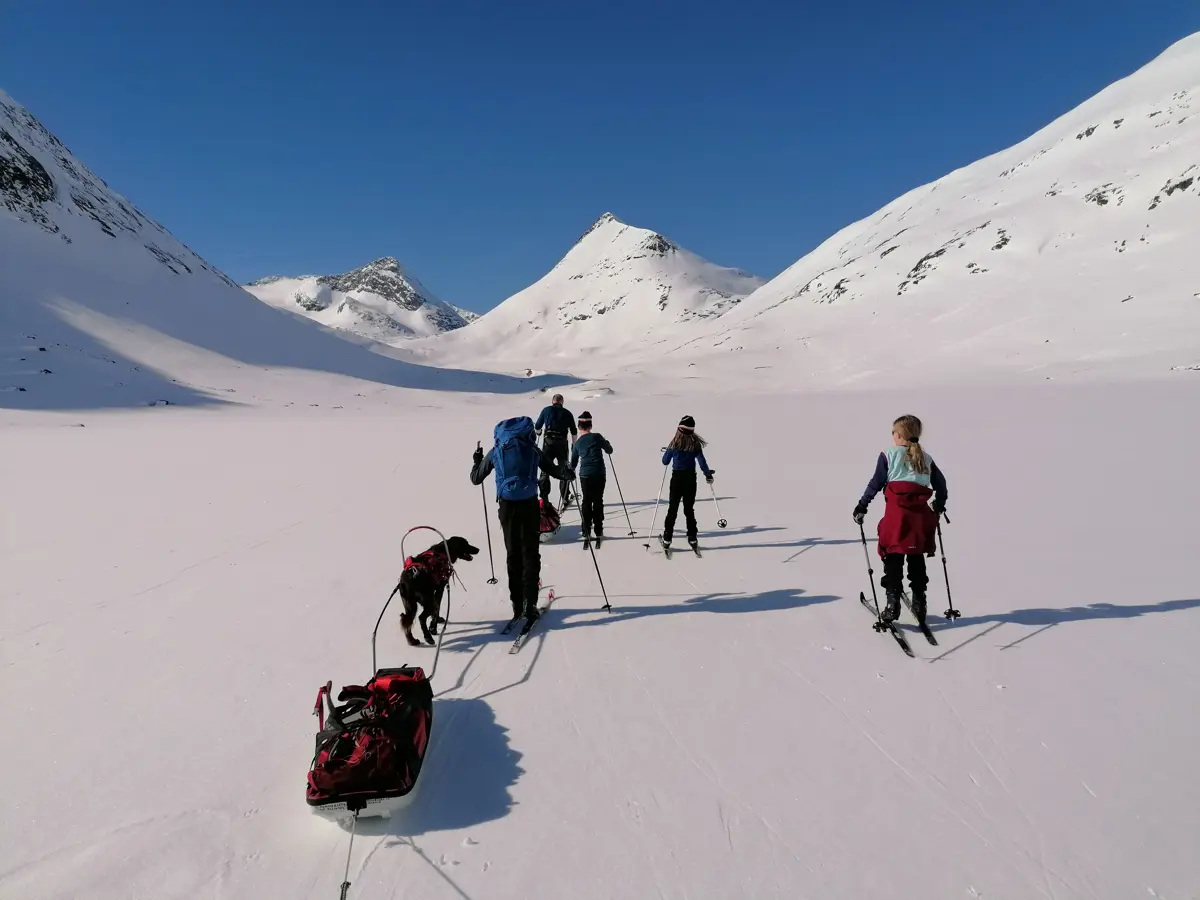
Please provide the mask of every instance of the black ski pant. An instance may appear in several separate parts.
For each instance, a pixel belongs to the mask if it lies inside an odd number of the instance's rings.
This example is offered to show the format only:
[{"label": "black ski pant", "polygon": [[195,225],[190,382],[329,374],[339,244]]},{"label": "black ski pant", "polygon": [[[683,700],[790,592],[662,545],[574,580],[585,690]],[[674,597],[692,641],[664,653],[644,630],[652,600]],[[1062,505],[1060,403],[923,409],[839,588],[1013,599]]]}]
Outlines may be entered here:
[{"label": "black ski pant", "polygon": [[509,593],[514,617],[522,616],[529,608],[536,608],[540,575],[540,511],[537,497],[515,501],[498,500],[498,512],[506,549]]},{"label": "black ski pant", "polygon": [[[569,465],[570,453],[567,440],[560,441],[546,441],[543,446],[543,455],[547,461],[561,468],[565,468]],[[551,489],[551,480],[549,475],[543,471],[540,476],[539,482],[541,497],[545,500],[549,500]],[[559,508],[563,505],[561,501],[565,494],[567,483],[563,482],[560,487]]]},{"label": "black ski pant", "polygon": [[928,578],[924,554],[910,554],[892,553],[886,555],[883,561],[884,573],[880,584],[887,590],[893,588],[898,591],[902,590],[905,560],[907,559],[909,584],[912,598],[924,598],[927,590]]},{"label": "black ski pant", "polygon": [[598,537],[603,535],[604,510],[603,495],[606,483],[606,476],[602,474],[597,476],[580,477],[582,533],[586,536],[593,533]]},{"label": "black ski pant", "polygon": [[697,477],[695,469],[688,470],[673,470],[670,477],[668,509],[664,523],[664,539],[668,541],[672,539],[679,506],[682,501],[686,523],[688,541],[693,541],[697,539],[698,529],[694,509],[697,487]]}]

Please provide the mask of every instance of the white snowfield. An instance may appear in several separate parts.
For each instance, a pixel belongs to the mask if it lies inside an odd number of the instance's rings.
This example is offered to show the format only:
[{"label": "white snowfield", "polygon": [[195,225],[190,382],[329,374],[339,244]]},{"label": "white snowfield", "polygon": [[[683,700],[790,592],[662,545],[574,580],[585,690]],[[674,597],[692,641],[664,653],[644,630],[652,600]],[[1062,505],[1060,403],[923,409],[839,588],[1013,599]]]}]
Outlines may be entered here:
[{"label": "white snowfield", "polygon": [[[1186,166],[1200,163],[1191,98],[1200,76],[1196,36],[1020,147],[913,194],[886,220],[858,224],[768,285],[645,242],[657,236],[605,218],[547,278],[465,329],[392,347],[317,326],[250,297],[106,188],[18,106],[0,95],[0,898],[31,900],[335,900],[347,865],[348,832],[312,814],[304,800],[318,686],[361,684],[371,676],[370,631],[401,570],[401,535],[420,523],[469,538],[483,552],[460,566],[436,677],[432,738],[413,804],[394,820],[361,822],[349,864],[351,900],[694,898],[1168,900],[1199,897],[1200,593],[1194,562],[1200,369],[1191,232],[1200,200]],[[600,571],[614,610],[608,612],[573,509],[556,541],[542,547],[543,581],[559,598],[518,655],[495,633],[510,611],[492,478],[482,493],[467,480],[472,451],[502,417],[537,414],[555,387],[613,443]],[[857,601],[872,590],[853,510],[898,414],[924,419],[923,443],[949,479],[945,553],[958,620],[950,623],[941,560],[929,559],[932,645],[906,624],[915,658],[906,657]],[[663,524],[661,450],[685,413],[707,439],[726,530],[700,483],[700,559],[681,546],[671,561],[644,545]],[[379,664],[433,664],[434,649],[406,646],[394,607],[380,625]],[[489,587],[487,514],[499,585]],[[1079,197],[1108,184],[1105,204]]]},{"label": "white snowfield", "polygon": [[[0,591],[0,753],[6,773],[0,820],[0,896],[46,900],[244,900],[270,896],[335,900],[346,863],[348,832],[311,814],[303,800],[319,684],[358,684],[370,677],[370,629],[401,568],[400,535],[418,523],[468,537],[484,552],[462,565],[437,674],[432,741],[413,805],[397,819],[360,823],[350,867],[350,898],[909,898],[1195,898],[1200,785],[1195,775],[1200,619],[1191,513],[1200,501],[1194,466],[1198,390],[1179,383],[665,399],[592,404],[638,535],[631,537],[610,475],[605,544],[596,554],[614,612],[607,613],[572,510],[558,540],[542,547],[543,579],[559,598],[519,655],[495,633],[509,610],[498,521],[490,520],[500,586],[490,587],[483,509],[495,510],[468,481],[471,451],[501,417],[539,411],[533,397],[473,405],[447,394],[437,408],[204,412],[183,409],[45,416],[4,429],[5,575]],[[896,414],[912,410],[926,418],[926,446],[949,477],[951,524],[943,527],[952,591],[963,618],[948,625],[940,560],[929,561],[935,648],[909,628],[915,660],[872,628],[856,597],[870,588],[852,511]],[[729,527],[721,532],[704,484],[698,509],[704,558],[645,549],[661,474],[659,450],[683,412],[697,416]],[[432,664],[433,649],[408,649],[392,609],[380,629],[380,665]]]},{"label": "white snowfield", "polygon": [[415,337],[425,337],[464,327],[477,317],[439,299],[429,291],[394,258],[386,257],[347,273],[336,276],[269,277],[246,286],[247,291],[270,305],[311,319],[325,326],[384,343],[391,343]]}]

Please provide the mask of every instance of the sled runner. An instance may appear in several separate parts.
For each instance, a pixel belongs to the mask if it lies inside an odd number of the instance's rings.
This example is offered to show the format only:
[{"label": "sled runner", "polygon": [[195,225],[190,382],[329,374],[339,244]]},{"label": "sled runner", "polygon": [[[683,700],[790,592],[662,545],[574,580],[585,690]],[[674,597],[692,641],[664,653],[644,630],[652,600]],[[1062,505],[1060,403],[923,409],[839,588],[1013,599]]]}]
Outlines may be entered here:
[{"label": "sled runner", "polygon": [[[373,817],[389,817],[412,801],[429,742],[433,720],[433,695],[431,680],[435,672],[446,625],[440,629],[433,664],[428,676],[420,666],[377,668],[375,646],[378,629],[389,604],[400,588],[398,584],[385,603],[372,634],[372,677],[363,685],[347,685],[339,692],[336,706],[332,696],[332,680],[319,688],[313,712],[318,718],[314,755],[307,778],[306,801],[316,814],[334,821]],[[423,529],[433,531],[446,543],[440,532],[428,526],[416,526],[404,535]],[[446,588],[445,611],[448,620],[450,588]],[[402,538],[401,555],[404,559],[404,542]]]}]

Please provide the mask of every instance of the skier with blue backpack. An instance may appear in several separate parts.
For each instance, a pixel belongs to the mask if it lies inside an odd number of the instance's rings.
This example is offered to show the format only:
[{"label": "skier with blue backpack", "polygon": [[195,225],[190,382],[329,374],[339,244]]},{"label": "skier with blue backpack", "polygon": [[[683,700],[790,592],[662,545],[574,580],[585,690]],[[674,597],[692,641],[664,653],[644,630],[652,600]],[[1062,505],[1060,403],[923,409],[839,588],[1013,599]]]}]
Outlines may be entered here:
[{"label": "skier with blue backpack", "polygon": [[575,475],[566,465],[554,465],[537,446],[534,424],[529,416],[521,416],[500,421],[494,428],[494,447],[486,455],[481,447],[475,450],[470,478],[473,484],[479,485],[495,470],[498,511],[506,549],[509,593],[513,611],[513,623],[524,615],[527,631],[539,617],[537,603],[540,575],[540,539],[539,470],[555,478],[571,480]]}]

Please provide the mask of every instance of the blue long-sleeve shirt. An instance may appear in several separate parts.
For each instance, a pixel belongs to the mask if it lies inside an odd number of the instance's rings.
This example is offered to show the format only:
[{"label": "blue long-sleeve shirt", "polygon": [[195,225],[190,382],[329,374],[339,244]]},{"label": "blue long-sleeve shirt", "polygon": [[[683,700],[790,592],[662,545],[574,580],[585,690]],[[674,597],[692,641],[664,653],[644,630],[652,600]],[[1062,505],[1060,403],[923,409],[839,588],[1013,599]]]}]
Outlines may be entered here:
[{"label": "blue long-sleeve shirt", "polygon": [[702,451],[693,452],[668,448],[664,453],[662,460],[663,465],[672,464],[672,471],[694,471],[694,467],[698,463],[701,470],[707,477],[712,475]]},{"label": "blue long-sleeve shirt", "polygon": [[[875,471],[866,489],[859,502],[859,506],[866,509],[877,494],[885,488],[888,482],[889,464],[886,453],[880,452]],[[944,506],[948,495],[946,480],[934,461],[930,460],[930,478],[931,486],[934,492],[934,502]]]}]

